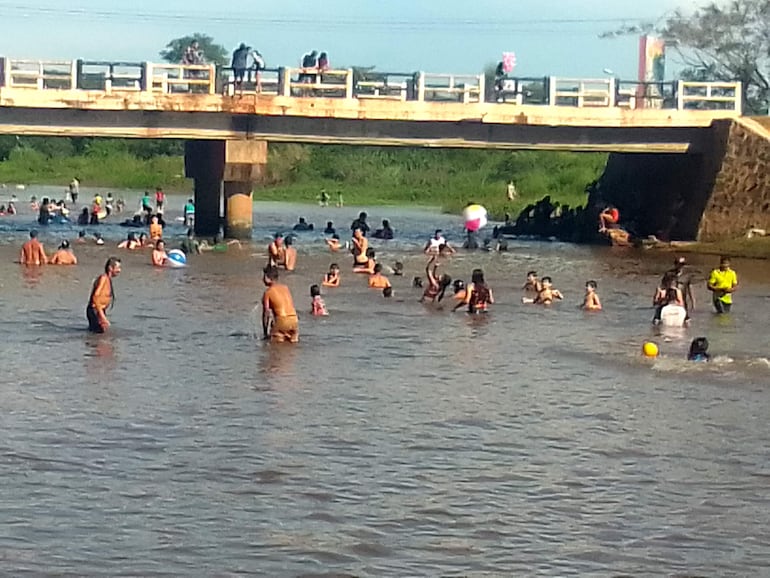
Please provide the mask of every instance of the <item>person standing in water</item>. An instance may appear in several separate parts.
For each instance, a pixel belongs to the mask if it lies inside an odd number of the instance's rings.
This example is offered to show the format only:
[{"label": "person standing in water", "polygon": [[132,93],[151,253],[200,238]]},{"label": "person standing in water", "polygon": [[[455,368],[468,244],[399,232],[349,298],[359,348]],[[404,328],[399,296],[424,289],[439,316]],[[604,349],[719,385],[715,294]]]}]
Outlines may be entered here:
[{"label": "person standing in water", "polygon": [[104,333],[110,325],[110,323],[106,316],[106,310],[114,304],[114,298],[113,279],[119,275],[121,271],[121,261],[114,257],[110,257],[105,264],[105,272],[95,279],[89,299],[86,311],[86,315],[89,325],[89,331],[96,333]]},{"label": "person standing in water", "polygon": [[494,298],[491,289],[487,286],[482,269],[474,269],[472,273],[471,283],[466,290],[466,299],[455,306],[454,310],[460,309],[465,304],[468,308],[468,313],[475,314],[486,313],[489,305],[494,303]]},{"label": "person standing in water", "polygon": [[366,266],[369,259],[367,255],[368,249],[368,241],[364,235],[362,228],[356,228],[353,233],[352,244],[352,250],[354,257],[354,267],[359,267]]},{"label": "person standing in water", "polygon": [[49,264],[56,265],[77,265],[77,259],[72,251],[68,240],[63,240],[57,251],[52,257]]},{"label": "person standing in water", "polygon": [[596,281],[590,280],[586,282],[586,290],[583,303],[580,307],[587,311],[601,311],[602,307],[601,302],[597,293],[597,285]]},{"label": "person standing in water", "polygon": [[738,284],[737,274],[731,268],[731,263],[729,258],[723,256],[720,261],[720,266],[711,272],[707,285],[708,289],[712,292],[714,309],[719,314],[723,314],[730,313],[732,302],[732,294],[737,290]]},{"label": "person standing in water", "polygon": [[20,256],[20,263],[23,265],[34,265],[38,266],[47,264],[48,260],[43,246],[37,237],[39,233],[34,229],[29,232],[30,239],[22,246]]},{"label": "person standing in water", "polygon": [[267,288],[263,295],[262,302],[263,311],[262,316],[263,338],[276,342],[287,342],[295,343],[299,342],[298,319],[291,293],[287,286],[278,282],[278,267],[268,265],[263,271],[263,283]]}]

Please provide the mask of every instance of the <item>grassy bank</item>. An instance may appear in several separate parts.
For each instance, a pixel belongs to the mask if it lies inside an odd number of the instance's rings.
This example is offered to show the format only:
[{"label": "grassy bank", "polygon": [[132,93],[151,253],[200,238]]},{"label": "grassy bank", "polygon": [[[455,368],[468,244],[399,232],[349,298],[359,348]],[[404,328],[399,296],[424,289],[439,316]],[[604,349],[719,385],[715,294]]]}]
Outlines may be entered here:
[{"label": "grassy bank", "polygon": [[[321,189],[325,189],[334,204],[340,191],[346,204],[361,205],[386,204],[414,204],[440,207],[447,212],[459,212],[470,201],[484,204],[494,216],[501,218],[506,211],[514,215],[526,205],[548,195],[560,203],[575,206],[584,204],[586,200],[585,187],[600,175],[606,162],[606,155],[561,153],[464,150],[402,149],[369,147],[277,145],[270,147],[266,186],[255,190],[255,198],[266,200],[287,200],[316,202]],[[506,199],[506,183],[513,179],[519,196],[513,204]]]},{"label": "grassy bank", "polygon": [[692,253],[716,255],[724,255],[732,257],[748,258],[753,259],[770,259],[770,236],[750,239],[744,238],[733,239],[711,243],[698,243],[676,244],[676,246],[666,247],[665,250],[674,251],[678,253]]},{"label": "grassy bank", "polygon": [[[395,204],[437,206],[448,212],[458,213],[470,201],[484,204],[494,217],[501,218],[507,212],[514,216],[523,207],[549,194],[554,201],[573,206],[582,205],[586,200],[585,187],[601,175],[607,155],[561,153],[397,148],[277,144],[270,146],[265,182],[255,189],[255,199],[316,203],[321,189],[325,189],[334,204],[339,191],[348,205]],[[1,137],[0,142],[0,182],[11,183],[65,185],[76,175],[84,186],[138,189],[149,189],[159,184],[169,191],[189,192],[193,184],[183,177],[182,143],[175,141],[131,141],[115,139],[66,139]],[[506,183],[512,179],[518,191],[518,199],[511,204],[506,197]]]},{"label": "grassy bank", "polygon": [[17,149],[11,152],[8,159],[0,163],[0,183],[7,183],[61,185],[63,189],[76,175],[84,186],[135,189],[147,189],[160,184],[170,190],[189,191],[191,186],[188,180],[183,178],[184,165],[182,157],[160,156],[148,159],[139,158],[127,152],[116,151],[103,155],[77,155],[61,157],[48,157],[37,151],[30,149]]}]

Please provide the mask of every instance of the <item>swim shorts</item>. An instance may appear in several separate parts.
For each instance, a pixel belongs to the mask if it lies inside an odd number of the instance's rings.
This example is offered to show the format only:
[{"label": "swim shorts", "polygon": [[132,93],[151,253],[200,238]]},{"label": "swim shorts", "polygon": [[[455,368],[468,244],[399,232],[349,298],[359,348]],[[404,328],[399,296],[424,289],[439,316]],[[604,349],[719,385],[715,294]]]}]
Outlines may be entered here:
[{"label": "swim shorts", "polygon": [[298,323],[298,319],[296,315],[291,315],[293,316],[276,317],[273,322],[270,335],[271,341],[280,342],[284,342],[288,341],[292,343],[297,343],[299,340]]},{"label": "swim shorts", "polygon": [[86,310],[86,315],[89,325],[89,331],[95,333],[105,333],[104,327],[100,324],[96,309],[90,306],[88,306]]}]

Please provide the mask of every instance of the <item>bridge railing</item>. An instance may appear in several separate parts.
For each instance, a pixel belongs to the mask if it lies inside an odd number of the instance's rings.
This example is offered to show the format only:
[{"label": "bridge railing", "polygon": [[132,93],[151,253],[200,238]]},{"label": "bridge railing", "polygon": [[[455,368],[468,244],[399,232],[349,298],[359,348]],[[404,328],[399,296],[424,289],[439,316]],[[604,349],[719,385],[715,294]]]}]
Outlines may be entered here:
[{"label": "bridge railing", "polygon": [[308,97],[353,98],[353,69],[325,70],[321,72],[314,68],[310,69],[302,68],[282,68],[280,95],[285,96]]},{"label": "bridge railing", "polygon": [[742,82],[704,82],[678,81],[676,104],[679,110],[692,109],[711,109],[742,111]]},{"label": "bridge railing", "polygon": [[[318,97],[347,99],[475,103],[492,102],[520,105],[542,104],[550,106],[644,108],[691,110],[727,110],[742,113],[742,86],[740,82],[701,82],[679,81],[659,83],[631,82],[613,78],[587,79],[551,77],[511,78],[496,78],[494,86],[486,87],[484,75],[462,75],[419,72],[412,73],[361,72],[350,69],[324,70],[286,67],[261,70],[249,69],[238,92],[291,97]],[[182,93],[235,95],[236,89],[232,68],[209,65],[190,65],[144,62],[24,60],[0,57],[0,86],[13,89],[102,91],[106,93],[122,92]]]},{"label": "bridge railing", "polygon": [[403,101],[414,100],[416,96],[415,85],[416,87],[415,73],[394,73],[386,72],[380,73],[376,72],[363,74],[360,78],[354,78],[354,97],[361,99],[390,100]]},{"label": "bridge railing", "polygon": [[417,100],[437,102],[449,102],[478,103],[484,101],[485,89],[485,80],[484,75],[466,75],[442,74],[419,72],[417,80]]},{"label": "bridge railing", "polygon": [[258,69],[252,68],[246,69],[246,73],[240,86],[236,86],[234,70],[232,67],[219,67],[218,71],[217,80],[216,92],[228,96],[233,96],[237,94],[261,94],[275,96],[280,94],[281,79],[281,69],[277,68]]},{"label": "bridge railing", "polygon": [[496,79],[490,97],[492,101],[500,103],[513,103],[518,105],[529,104],[534,104],[541,105],[548,104],[549,92],[549,77],[519,77],[505,76]]},{"label": "bridge railing", "polygon": [[3,85],[12,88],[27,88],[40,90],[47,89],[60,89],[71,90],[77,88],[77,73],[74,61],[27,60],[13,59],[4,59],[3,67]]},{"label": "bridge railing", "polygon": [[616,87],[614,78],[590,79],[582,79],[551,77],[549,83],[549,104],[553,106],[571,106],[580,108],[589,107],[614,107],[616,103]]},{"label": "bridge railing", "polygon": [[146,62],[145,67],[146,81],[145,90],[150,92],[171,93],[203,93],[214,94],[216,89],[216,65],[193,65],[156,63]]},{"label": "bridge railing", "polygon": [[90,90],[109,92],[117,91],[138,92],[144,90],[146,77],[145,63],[132,62],[89,61],[78,60],[76,65],[77,69],[77,87],[82,90]]}]

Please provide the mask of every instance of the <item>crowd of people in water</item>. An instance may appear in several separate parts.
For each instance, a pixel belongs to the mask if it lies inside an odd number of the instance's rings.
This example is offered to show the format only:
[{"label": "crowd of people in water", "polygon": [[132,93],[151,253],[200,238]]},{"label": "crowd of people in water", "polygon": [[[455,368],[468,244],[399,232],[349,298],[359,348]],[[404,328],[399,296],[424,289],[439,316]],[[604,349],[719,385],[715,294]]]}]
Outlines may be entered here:
[{"label": "crowd of people in water", "polygon": [[[452,311],[463,309],[473,315],[486,314],[495,303],[493,291],[487,283],[482,269],[473,269],[468,283],[461,279],[453,279],[445,270],[445,264],[457,250],[445,238],[442,230],[436,229],[422,248],[427,260],[423,275],[413,276],[411,286],[420,293],[419,302],[440,307],[446,298]],[[301,216],[290,234],[275,233],[267,248],[267,262],[263,270],[264,285],[262,326],[264,337],[273,341],[297,342],[299,338],[299,320],[290,290],[280,280],[279,269],[292,273],[297,267],[295,240],[301,233],[315,230],[314,225]],[[370,237],[388,241],[396,236],[388,219],[382,220],[382,226],[372,231],[364,211],[350,224],[351,239],[343,243],[333,223],[329,220],[323,230],[326,245],[332,254],[350,252],[352,274],[366,276],[367,287],[380,291],[384,298],[393,297],[393,287],[388,276],[405,276],[404,264],[398,261],[389,266],[378,261],[376,251],[369,243]],[[157,188],[154,203],[148,192],[144,194],[133,218],[123,223],[132,229],[116,248],[131,251],[150,249],[150,263],[157,268],[169,265],[163,218],[165,199],[162,189]],[[688,271],[685,257],[678,257],[672,269],[665,272],[653,295],[653,324],[664,322],[667,308],[679,308],[683,317],[681,325],[687,326],[696,307],[693,274]],[[112,283],[121,270],[121,259],[111,256],[106,262],[104,272],[94,282],[87,306],[86,315],[91,332],[105,332],[109,326],[107,311],[114,294]],[[52,255],[48,256],[34,229],[21,249],[19,261],[23,266],[76,265],[78,261],[69,240],[63,240]],[[732,296],[738,287],[738,278],[726,256],[706,279],[706,286],[712,294],[712,305],[717,314],[728,314],[732,306]],[[535,270],[528,272],[522,288],[521,304],[549,307],[565,298],[549,276],[540,277]],[[339,259],[335,259],[319,283],[312,284],[309,290],[311,315],[330,315],[321,292],[340,288],[342,275]],[[197,240],[191,226],[177,249],[187,255],[199,254],[205,251],[223,251],[240,242],[215,238],[211,243]],[[585,311],[600,312],[603,308],[596,280],[587,280],[581,306]],[[114,211],[116,201],[109,194],[102,198],[98,194],[84,212]],[[553,207],[547,199],[531,208],[534,221],[543,223],[552,219]],[[689,358],[696,360],[708,360],[708,340],[698,337],[693,343]],[[51,207],[66,207],[66,203],[46,200],[40,205],[33,198],[31,208],[41,214],[52,215]],[[184,225],[193,225],[194,205],[190,199],[183,210]],[[475,237],[466,231],[463,247],[467,249],[490,248],[490,239],[485,239],[483,247],[471,245]],[[600,226],[606,228],[617,222],[617,214],[600,215]],[[76,179],[70,186],[69,199],[77,199],[78,183]],[[85,231],[80,231],[75,244],[90,243]],[[104,245],[104,238],[97,233],[92,241],[98,245]],[[491,239],[500,238],[498,226]],[[498,239],[497,250],[503,250]]]}]

